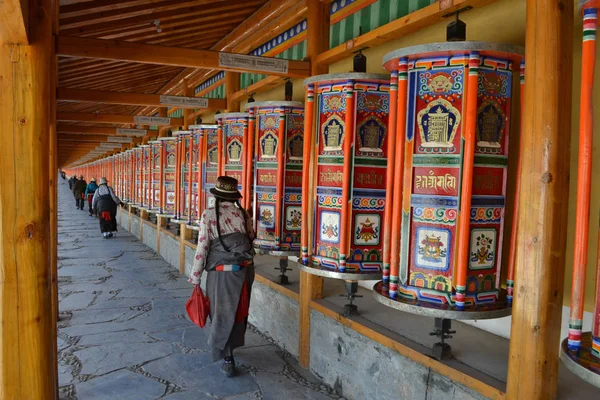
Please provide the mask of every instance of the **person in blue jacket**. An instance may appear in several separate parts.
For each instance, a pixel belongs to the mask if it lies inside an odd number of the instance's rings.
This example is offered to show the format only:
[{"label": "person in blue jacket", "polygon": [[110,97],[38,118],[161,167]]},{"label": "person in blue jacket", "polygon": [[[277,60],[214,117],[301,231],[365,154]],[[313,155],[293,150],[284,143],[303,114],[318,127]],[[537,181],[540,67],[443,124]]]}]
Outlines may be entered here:
[{"label": "person in blue jacket", "polygon": [[94,216],[95,214],[93,210],[92,203],[93,198],[95,193],[98,188],[95,178],[92,178],[86,188],[85,193],[85,198],[87,199],[89,207],[89,214],[90,216]]}]

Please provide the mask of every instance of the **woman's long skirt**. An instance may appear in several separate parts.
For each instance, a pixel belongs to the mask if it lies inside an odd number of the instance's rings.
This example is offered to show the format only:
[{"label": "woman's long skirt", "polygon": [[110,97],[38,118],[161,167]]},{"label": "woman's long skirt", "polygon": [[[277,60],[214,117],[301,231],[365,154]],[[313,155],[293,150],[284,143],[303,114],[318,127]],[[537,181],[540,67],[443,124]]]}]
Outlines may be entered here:
[{"label": "woman's long skirt", "polygon": [[251,265],[240,271],[207,271],[207,295],[210,301],[211,328],[208,343],[212,347],[213,362],[231,355],[233,350],[245,345],[245,335],[248,319],[248,313],[251,291],[255,275],[254,266]]},{"label": "woman's long skirt", "polygon": [[100,225],[100,229],[102,233],[109,232],[117,232],[117,220],[116,222],[117,205],[112,199],[111,195],[104,195],[100,196],[97,204],[97,208],[99,219]]}]

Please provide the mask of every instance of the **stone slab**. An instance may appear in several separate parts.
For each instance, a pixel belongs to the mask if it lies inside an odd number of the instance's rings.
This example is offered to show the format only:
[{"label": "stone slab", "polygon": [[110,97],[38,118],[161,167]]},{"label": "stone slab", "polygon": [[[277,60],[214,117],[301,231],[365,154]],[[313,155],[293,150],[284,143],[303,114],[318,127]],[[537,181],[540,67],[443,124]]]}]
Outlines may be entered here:
[{"label": "stone slab", "polygon": [[122,370],[104,376],[95,378],[85,382],[76,385],[76,392],[78,399],[83,400],[89,399],[100,400],[152,400],[164,395],[166,389],[165,385],[151,379],[127,370]]}]

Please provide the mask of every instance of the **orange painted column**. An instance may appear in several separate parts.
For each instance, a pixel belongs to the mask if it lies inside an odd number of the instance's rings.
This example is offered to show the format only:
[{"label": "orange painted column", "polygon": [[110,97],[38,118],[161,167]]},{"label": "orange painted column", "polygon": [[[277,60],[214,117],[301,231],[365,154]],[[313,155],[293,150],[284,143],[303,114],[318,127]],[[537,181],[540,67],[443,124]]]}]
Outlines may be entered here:
[{"label": "orange painted column", "polygon": [[278,162],[276,179],[277,179],[276,193],[277,209],[277,221],[275,225],[276,249],[279,250],[281,237],[282,225],[284,210],[284,196],[286,159],[284,151],[286,136],[286,115],[284,110],[280,110],[279,121],[278,143],[277,146],[277,158]]},{"label": "orange painted column", "polygon": [[309,232],[310,216],[308,216],[308,205],[313,199],[309,198],[311,179],[310,173],[311,169],[311,163],[316,162],[311,157],[311,147],[313,146],[314,108],[314,84],[310,84],[306,86],[305,107],[305,117],[303,145],[303,154],[304,158],[303,162],[302,179],[302,214],[301,237],[301,262],[304,266],[309,264],[309,255],[312,251],[309,252]]},{"label": "orange painted column", "polygon": [[198,171],[197,182],[198,188],[197,192],[198,198],[198,214],[197,216],[199,221],[205,206],[204,203],[203,178],[204,174],[205,152],[206,147],[205,142],[206,141],[203,129],[200,129],[199,137],[198,142]]},{"label": "orange painted column", "polygon": [[346,264],[346,259],[349,255],[350,239],[351,232],[348,228],[352,226],[351,221],[351,205],[350,201],[351,179],[351,163],[354,146],[355,126],[355,106],[354,85],[351,81],[345,85],[345,99],[346,103],[345,126],[343,149],[344,158],[343,171],[342,204],[340,230],[340,241],[339,268],[340,272],[345,272]]},{"label": "orange painted column", "polygon": [[223,120],[219,119],[218,122],[218,176],[225,176],[225,152],[224,154],[225,142],[224,144],[225,138],[223,124]]},{"label": "orange painted column", "polygon": [[516,258],[516,252],[518,245],[518,226],[519,204],[521,186],[520,179],[522,161],[521,158],[523,126],[523,108],[525,99],[524,94],[525,72],[525,65],[523,60],[520,67],[520,127],[521,125],[520,134],[519,151],[517,155],[518,159],[513,212],[512,221],[511,239],[509,253],[507,277],[507,302],[512,305],[514,286],[514,277]]},{"label": "orange painted column", "polygon": [[467,271],[469,260],[470,213],[472,191],[476,127],[477,97],[479,73],[479,64],[480,60],[479,53],[475,52],[471,52],[469,60],[468,75],[466,86],[466,114],[464,130],[464,140],[463,169],[459,217],[459,232],[457,250],[458,255],[455,280],[456,294],[455,303],[458,310],[464,308],[465,302]]},{"label": "orange painted column", "polygon": [[135,203],[135,170],[136,154],[134,150],[131,150],[130,163],[130,168],[129,172],[130,180],[130,189],[129,202],[131,203]]},{"label": "orange painted column", "polygon": [[180,212],[181,194],[182,190],[181,185],[182,161],[181,163],[182,148],[181,144],[183,139],[181,135],[176,135],[175,144],[175,155],[176,153],[175,162],[175,204],[174,211],[175,219],[180,219]]},{"label": "orange painted column", "polygon": [[253,178],[252,168],[255,151],[255,138],[254,138],[256,127],[256,122],[255,109],[251,108],[247,110],[249,114],[248,123],[248,142],[247,140],[248,151],[246,152],[245,163],[244,165],[248,167],[248,172],[245,177],[245,181],[243,187],[244,195],[243,206],[247,211],[252,206],[251,191],[250,189],[253,184]]},{"label": "orange painted column", "polygon": [[252,170],[251,165],[248,161],[251,156],[253,147],[250,143],[248,135],[249,129],[249,122],[246,118],[243,125],[243,132],[242,147],[243,151],[242,158],[242,177],[241,182],[238,183],[242,185],[242,207],[247,208],[248,199],[250,196],[251,190],[249,186],[245,184],[247,181],[247,175],[251,175]]},{"label": "orange painted column", "polygon": [[[188,170],[189,168],[188,175],[188,207],[187,205],[188,211],[188,224],[191,224],[193,211],[194,206],[192,198],[193,200],[193,174],[194,162],[193,158],[194,152],[194,135],[192,132],[189,139],[189,150]],[[197,152],[198,159],[201,153]]]},{"label": "orange painted column", "polygon": [[[404,160],[406,141],[406,110],[407,104],[408,70],[407,59],[403,58],[399,60],[397,79],[397,96],[396,107],[395,126],[393,126],[392,113],[390,115],[390,128],[395,130],[395,148],[394,161],[391,162],[388,154],[388,192],[393,190],[393,203],[388,203],[386,198],[386,211],[392,209],[391,225],[390,227],[391,235],[390,275],[389,296],[396,299],[398,294],[399,272],[399,261],[401,230],[401,218],[403,206],[402,198],[403,188],[403,182]],[[389,176],[393,177],[393,183],[389,185]],[[394,110],[393,106],[389,109]]]},{"label": "orange painted column", "polygon": [[592,169],[593,133],[593,97],[594,75],[596,56],[596,41],[597,9],[593,8],[584,9],[581,86],[580,107],[577,194],[572,290],[571,294],[568,345],[570,349],[576,350],[580,348],[581,344],[582,324],[584,309],[586,274],[588,255],[589,224]]},{"label": "orange painted column", "polygon": [[161,141],[160,148],[160,195],[159,214],[163,214],[165,210],[166,206],[166,199],[165,180],[164,171],[165,167],[166,155],[166,145],[165,141]]},{"label": "orange painted column", "polygon": [[388,137],[386,145],[387,149],[387,161],[386,186],[387,188],[385,202],[386,206],[384,211],[383,250],[383,283],[387,286],[390,281],[390,252],[392,231],[393,227],[391,222],[393,213],[394,195],[393,185],[394,177],[393,170],[395,163],[395,149],[397,130],[396,123],[398,115],[397,102],[398,104],[398,71],[392,71],[390,79],[390,107]]}]

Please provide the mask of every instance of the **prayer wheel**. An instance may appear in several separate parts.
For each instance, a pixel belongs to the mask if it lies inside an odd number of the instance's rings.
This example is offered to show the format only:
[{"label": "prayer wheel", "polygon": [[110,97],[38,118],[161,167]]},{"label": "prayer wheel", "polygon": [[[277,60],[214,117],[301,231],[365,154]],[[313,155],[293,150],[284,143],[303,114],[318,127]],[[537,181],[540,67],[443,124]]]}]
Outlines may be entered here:
[{"label": "prayer wheel", "polygon": [[[301,102],[282,101],[250,102],[246,108],[250,112],[249,132],[253,132],[248,139],[255,147],[254,172],[253,176],[254,184],[253,211],[256,236],[254,246],[257,251],[280,256],[299,255],[301,243],[300,239],[302,215],[301,200],[303,149],[304,107]],[[255,140],[251,142],[253,135]]]},{"label": "prayer wheel", "polygon": [[124,188],[124,195],[123,202],[131,205],[133,202],[133,194],[134,170],[134,151],[131,149],[125,151],[124,156],[124,174],[123,178]]},{"label": "prayer wheel", "polygon": [[511,111],[514,101],[513,88],[518,81],[514,73],[521,73],[521,92],[524,80],[523,48],[510,45],[476,42],[447,42],[409,47],[391,52],[384,57],[384,67],[391,72],[391,129],[395,144],[393,153],[394,165],[386,217],[391,227],[386,233],[386,278],[375,286],[375,298],[387,305],[410,312],[451,319],[494,318],[511,314],[506,289],[502,289],[500,279],[504,230],[510,133],[519,127],[518,121],[511,121]]},{"label": "prayer wheel", "polygon": [[190,196],[191,200],[190,205],[188,227],[197,231],[200,218],[205,206],[205,178],[206,162],[207,136],[210,131],[214,131],[215,138],[218,130],[218,125],[201,125],[191,125],[188,127],[192,132],[193,139],[192,160],[192,165],[190,181],[192,182],[192,190]]},{"label": "prayer wheel", "polygon": [[244,183],[244,178],[249,171],[246,170],[247,162],[245,158],[248,147],[247,143],[248,135],[248,127],[249,113],[224,113],[215,116],[218,126],[218,153],[219,157],[218,171],[218,175],[230,176],[238,180],[238,189],[242,194],[246,198],[250,196],[250,192],[244,192],[248,189]]},{"label": "prayer wheel", "polygon": [[149,141],[150,149],[150,196],[148,210],[152,214],[160,212],[161,186],[161,174],[162,170],[161,165],[161,154],[162,142],[158,140]]},{"label": "prayer wheel", "polygon": [[150,144],[146,144],[141,146],[142,165],[142,196],[140,204],[140,208],[146,211],[148,211],[150,207],[151,195],[151,176],[152,148]]},{"label": "prayer wheel", "polygon": [[301,267],[305,272],[328,277],[350,280],[354,283],[349,293],[356,293],[356,280],[381,278],[383,262],[383,244],[382,239],[387,169],[387,152],[390,83],[388,75],[355,72],[344,74],[334,74],[315,76],[304,81],[306,96],[305,110],[302,215],[309,215],[309,205],[314,204],[313,218],[305,218],[302,222]]},{"label": "prayer wheel", "polygon": [[161,182],[162,180],[161,188],[162,188],[159,214],[168,218],[173,218],[175,217],[176,169],[177,162],[176,139],[175,137],[161,137],[157,139],[161,142]]},{"label": "prayer wheel", "polygon": [[[563,340],[561,348],[561,360],[571,371],[593,385],[600,387],[600,227],[598,231],[598,251],[595,276],[585,277],[588,261],[590,203],[592,181],[593,127],[593,95],[598,89],[594,81],[594,74],[597,55],[596,53],[597,29],[599,22],[600,0],[585,0],[579,2],[583,21],[582,63],[580,105],[579,147],[577,185],[577,195],[572,286],[570,305],[570,313],[568,337]],[[585,293],[586,281],[596,279],[592,316],[592,332],[583,332]]]},{"label": "prayer wheel", "polygon": [[189,195],[191,195],[190,185],[191,181],[190,177],[192,158],[191,153],[193,145],[193,137],[191,131],[179,131],[174,133],[176,140],[177,177],[176,207],[174,222],[179,223],[189,223],[189,210],[190,202]]},{"label": "prayer wheel", "polygon": [[141,147],[136,147],[133,149],[134,165],[134,189],[133,206],[137,208],[141,207],[142,203],[143,193],[143,186],[142,188],[143,180],[143,152]]},{"label": "prayer wheel", "polygon": [[[124,153],[120,152],[115,155],[115,182],[113,183],[115,192],[119,198],[123,199],[123,159]],[[97,180],[98,182],[98,177]]]},{"label": "prayer wheel", "polygon": [[205,209],[214,205],[214,198],[209,190],[215,186],[218,175],[220,158],[219,153],[219,129],[218,125],[201,124],[190,127],[202,138],[201,146],[202,145],[200,158],[202,167],[201,175],[200,179],[201,183],[200,202],[198,212],[198,220]]}]

